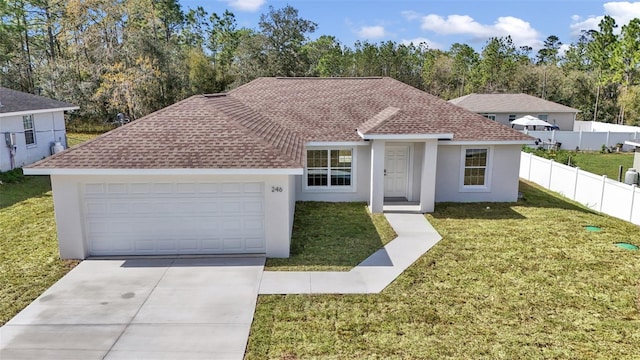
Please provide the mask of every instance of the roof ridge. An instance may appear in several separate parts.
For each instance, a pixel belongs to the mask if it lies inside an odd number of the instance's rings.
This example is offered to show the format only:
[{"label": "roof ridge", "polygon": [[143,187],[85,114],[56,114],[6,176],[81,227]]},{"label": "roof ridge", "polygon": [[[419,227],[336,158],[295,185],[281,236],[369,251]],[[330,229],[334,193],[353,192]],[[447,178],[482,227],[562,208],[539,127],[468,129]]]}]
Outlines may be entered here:
[{"label": "roof ridge", "polygon": [[356,130],[361,133],[365,134],[369,132],[374,131],[385,123],[389,120],[395,117],[402,109],[392,106],[388,106],[360,125]]},{"label": "roof ridge", "polygon": [[[277,150],[284,156],[290,160],[300,165],[302,160],[302,150],[300,146],[303,142],[299,134],[274,121],[250,107],[240,100],[232,96],[220,97],[215,99],[218,101],[223,101],[232,103],[239,108],[235,111],[223,107],[213,106],[214,110],[222,114],[229,120],[245,129],[254,135],[262,142]],[[294,141],[282,141],[285,136]],[[250,113],[251,116],[238,116],[236,115]]]},{"label": "roof ridge", "polygon": [[25,167],[30,167],[39,165],[42,162],[46,161],[50,159],[54,159],[64,154],[73,153],[83,149],[85,147],[101,139],[106,136],[110,136],[124,131],[130,127],[145,121],[153,116],[163,113],[179,105],[180,104],[200,95],[193,95],[166,107],[146,115],[129,123],[106,132],[94,138],[77,145],[68,148],[61,152],[54,154]]}]

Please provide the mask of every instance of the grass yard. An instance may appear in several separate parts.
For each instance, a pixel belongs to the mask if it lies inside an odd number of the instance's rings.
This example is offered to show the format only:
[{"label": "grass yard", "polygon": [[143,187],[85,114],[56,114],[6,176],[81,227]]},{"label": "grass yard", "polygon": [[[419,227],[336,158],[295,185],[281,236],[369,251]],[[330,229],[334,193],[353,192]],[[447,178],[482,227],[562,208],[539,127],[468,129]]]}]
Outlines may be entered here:
[{"label": "grass yard", "polygon": [[0,186],[0,326],[9,320],[77,264],[77,261],[64,261],[59,259],[49,178],[45,176],[32,176],[23,178],[17,183],[5,183]]},{"label": "grass yard", "polygon": [[318,271],[348,271],[397,236],[382,214],[370,214],[365,203],[352,203],[344,204],[313,202],[297,202],[292,236],[291,257],[287,259],[268,259],[266,266],[269,270]]},{"label": "grass yard", "polygon": [[579,152],[571,156],[577,161],[577,166],[586,171],[600,175],[607,175],[607,177],[614,180],[618,180],[618,167],[623,164],[623,175],[622,179],[624,182],[624,173],[629,168],[633,167],[634,153],[610,153],[602,154],[598,152]]},{"label": "grass yard", "polygon": [[100,135],[101,134],[87,133],[76,133],[69,132],[67,135],[68,146],[71,147],[92,139]]},{"label": "grass yard", "polygon": [[[0,179],[3,183],[0,187],[0,326],[4,324],[76,265],[78,261],[64,261],[59,259],[50,181],[48,176],[22,176],[20,169],[0,174]],[[69,145],[75,145],[98,135],[95,134],[68,133]]]},{"label": "grass yard", "polygon": [[[435,213],[426,216],[444,238],[379,295],[271,295],[259,297],[246,355],[246,359],[482,359],[638,359],[640,338],[640,252],[620,249],[612,244],[617,241],[628,241],[640,245],[638,226],[610,217],[599,215],[523,181],[520,186],[526,198],[516,204],[438,204]],[[601,226],[602,232],[586,232],[585,225]]]}]

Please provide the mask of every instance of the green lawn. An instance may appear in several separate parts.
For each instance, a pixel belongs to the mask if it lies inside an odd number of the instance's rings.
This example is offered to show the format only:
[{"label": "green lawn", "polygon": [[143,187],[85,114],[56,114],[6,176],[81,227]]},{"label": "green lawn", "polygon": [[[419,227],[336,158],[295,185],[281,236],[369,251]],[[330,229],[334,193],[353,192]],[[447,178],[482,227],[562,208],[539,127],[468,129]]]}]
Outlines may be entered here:
[{"label": "green lawn", "polygon": [[297,202],[296,207],[294,226],[292,236],[291,257],[287,259],[268,259],[266,266],[270,270],[319,271],[348,271],[397,236],[382,214],[370,214],[365,203],[350,203],[344,204],[313,202]]},{"label": "green lawn", "polygon": [[49,178],[41,176],[24,177],[19,183],[5,183],[0,186],[0,326],[5,323],[76,265],[77,261],[63,261],[59,259]]},{"label": "green lawn", "polygon": [[[527,183],[520,183],[526,199],[515,204],[437,204],[435,213],[426,217],[442,235],[443,239],[379,295],[272,295],[259,297],[246,355],[247,359],[508,359],[637,359],[640,340],[640,253],[614,247],[613,242],[625,240],[640,245],[640,233],[637,226],[610,217],[599,215]],[[602,232],[588,232],[583,228],[587,225],[601,226]]]},{"label": "green lawn", "polygon": [[[4,324],[76,265],[78,261],[64,261],[59,258],[50,182],[48,176],[22,176],[20,170],[15,170],[10,173],[0,174],[0,179],[3,183],[0,187],[0,326]],[[93,134],[70,133],[68,138],[71,146],[98,136]]]},{"label": "green lawn", "polygon": [[621,164],[623,167],[623,176],[622,180],[624,181],[624,173],[629,168],[633,167],[633,163],[634,153],[610,153],[602,154],[598,152],[579,152],[571,156],[577,161],[577,166],[586,171],[599,175],[607,175],[608,178],[616,180],[618,179],[618,169]]},{"label": "green lawn", "polygon": [[92,139],[100,135],[101,134],[87,133],[78,133],[69,132],[67,135],[68,146],[71,147]]}]

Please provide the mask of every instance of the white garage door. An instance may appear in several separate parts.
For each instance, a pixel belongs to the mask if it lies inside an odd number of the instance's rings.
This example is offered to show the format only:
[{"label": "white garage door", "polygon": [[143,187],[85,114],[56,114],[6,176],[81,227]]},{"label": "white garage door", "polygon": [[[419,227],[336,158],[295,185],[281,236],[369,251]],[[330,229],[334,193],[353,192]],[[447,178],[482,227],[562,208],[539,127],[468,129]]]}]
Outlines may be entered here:
[{"label": "white garage door", "polygon": [[152,255],[199,254],[265,253],[264,200],[264,183],[254,183],[150,182],[146,183],[93,183],[84,185],[85,230],[91,255]]}]

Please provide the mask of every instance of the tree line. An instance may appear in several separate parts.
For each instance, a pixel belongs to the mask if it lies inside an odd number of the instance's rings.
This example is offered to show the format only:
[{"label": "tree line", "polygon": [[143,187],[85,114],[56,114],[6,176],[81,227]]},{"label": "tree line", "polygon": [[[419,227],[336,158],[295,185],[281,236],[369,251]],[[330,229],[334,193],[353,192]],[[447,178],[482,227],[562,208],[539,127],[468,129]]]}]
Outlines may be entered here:
[{"label": "tree line", "polygon": [[309,36],[317,30],[319,24],[299,16],[298,10],[289,5],[278,9],[271,7],[261,16],[257,29],[238,27],[234,14],[229,11],[209,14],[201,7],[184,11],[177,0],[8,0],[0,3],[0,85],[23,91],[40,94],[80,105],[81,110],[74,114],[75,120],[99,122],[115,118],[115,114],[122,112],[135,119],[194,94],[223,92],[262,76],[310,76],[333,77],[389,76],[447,100],[470,93],[523,92],[580,109],[579,119],[631,124],[640,124],[640,19],[633,19],[618,32],[615,20],[607,15],[596,30],[586,31],[561,54],[562,43],[557,36],[549,36],[537,52],[527,46],[515,46],[510,36],[490,38],[479,52],[467,44],[455,43],[447,50],[431,49],[425,44],[406,44],[387,41],[376,43],[361,40],[349,47],[330,35],[322,35],[312,40]]}]

